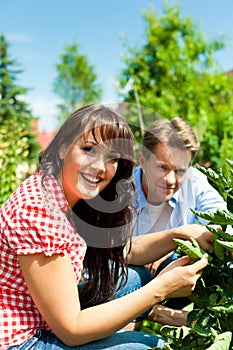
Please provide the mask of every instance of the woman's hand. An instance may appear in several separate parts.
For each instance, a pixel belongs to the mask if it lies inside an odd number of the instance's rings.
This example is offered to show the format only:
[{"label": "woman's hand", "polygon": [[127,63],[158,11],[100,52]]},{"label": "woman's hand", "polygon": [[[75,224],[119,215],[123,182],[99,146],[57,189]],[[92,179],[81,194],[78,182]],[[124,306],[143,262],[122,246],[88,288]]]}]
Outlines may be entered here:
[{"label": "woman's hand", "polygon": [[190,259],[187,255],[171,263],[160,272],[157,277],[153,280],[160,284],[164,291],[164,299],[170,298],[183,297],[187,296],[191,294],[195,288],[197,280],[200,278],[203,269],[207,266],[208,262],[208,256],[206,253],[203,258],[192,264],[190,264]]}]

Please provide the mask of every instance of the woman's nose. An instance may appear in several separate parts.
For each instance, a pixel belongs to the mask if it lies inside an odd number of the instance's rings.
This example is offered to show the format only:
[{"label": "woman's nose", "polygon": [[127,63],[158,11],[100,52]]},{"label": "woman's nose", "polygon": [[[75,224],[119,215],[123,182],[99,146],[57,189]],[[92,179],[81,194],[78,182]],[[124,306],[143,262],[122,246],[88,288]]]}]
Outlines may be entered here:
[{"label": "woman's nose", "polygon": [[92,163],[92,167],[97,170],[104,170],[105,168],[105,159],[104,155],[99,154],[96,158],[94,162]]}]

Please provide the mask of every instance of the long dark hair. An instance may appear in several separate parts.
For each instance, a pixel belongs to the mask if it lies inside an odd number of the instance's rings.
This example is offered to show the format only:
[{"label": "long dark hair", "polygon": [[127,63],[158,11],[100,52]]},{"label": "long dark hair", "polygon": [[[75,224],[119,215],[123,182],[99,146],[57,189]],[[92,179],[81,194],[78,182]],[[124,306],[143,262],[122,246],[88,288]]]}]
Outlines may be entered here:
[{"label": "long dark hair", "polygon": [[84,271],[88,277],[86,282],[80,293],[80,301],[83,308],[105,302],[110,299],[117,290],[116,286],[119,279],[118,289],[126,280],[127,275],[125,267],[126,263],[123,255],[125,246],[133,232],[131,199],[134,193],[134,188],[132,174],[134,163],[134,151],[133,146],[134,136],[129,126],[123,118],[115,111],[105,106],[92,104],[81,108],[74,112],[63,124],[48,147],[40,156],[40,166],[44,175],[53,175],[57,178],[61,172],[64,160],[59,157],[59,150],[62,145],[71,146],[81,135],[91,132],[94,138],[97,142],[101,141],[109,143],[120,155],[116,173],[109,185],[96,197],[90,200],[80,199],[73,208],[74,220],[77,231],[85,240],[87,244],[87,249],[84,261]]}]

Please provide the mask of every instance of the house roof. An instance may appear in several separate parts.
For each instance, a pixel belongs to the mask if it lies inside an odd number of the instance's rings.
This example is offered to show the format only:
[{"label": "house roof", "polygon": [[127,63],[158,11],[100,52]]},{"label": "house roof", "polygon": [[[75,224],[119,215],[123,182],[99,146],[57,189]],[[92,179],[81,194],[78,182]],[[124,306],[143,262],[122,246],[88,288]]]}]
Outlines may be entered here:
[{"label": "house roof", "polygon": [[49,143],[52,139],[55,134],[55,131],[40,131],[39,129],[38,122],[38,118],[35,118],[31,121],[32,131],[36,136],[37,141],[38,141],[41,146],[41,150],[43,150],[47,147]]},{"label": "house roof", "polygon": [[55,131],[45,131],[41,132],[39,131],[38,130],[37,139],[41,146],[41,149],[44,150],[48,145],[52,139],[55,133]]}]

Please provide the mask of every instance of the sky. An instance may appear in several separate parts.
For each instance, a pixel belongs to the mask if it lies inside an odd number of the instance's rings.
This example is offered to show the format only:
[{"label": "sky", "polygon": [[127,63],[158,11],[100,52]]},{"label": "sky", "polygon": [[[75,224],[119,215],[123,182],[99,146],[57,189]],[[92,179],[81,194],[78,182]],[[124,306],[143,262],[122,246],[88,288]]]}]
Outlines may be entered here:
[{"label": "sky", "polygon": [[[57,110],[58,98],[53,92],[53,82],[57,74],[56,66],[60,61],[59,57],[64,53],[64,45],[70,45],[75,42],[80,43],[80,50],[83,55],[87,56],[89,64],[93,65],[103,90],[102,103],[119,103],[116,91],[117,74],[124,67],[121,56],[125,51],[122,37],[126,37],[130,44],[139,46],[144,43],[146,22],[143,18],[142,9],[148,9],[150,3],[159,15],[163,14],[164,1],[160,0],[77,0],[42,0],[38,1],[26,0],[0,0],[0,34],[4,36],[10,45],[9,50],[10,57],[17,60],[23,72],[18,77],[17,84],[30,89],[26,96],[26,100],[31,108],[33,115],[39,118],[39,127],[41,131],[55,130],[57,123]],[[216,55],[216,59],[224,70],[233,70],[233,0],[166,0],[169,5],[180,4],[182,17],[191,16],[195,24],[209,39],[218,38],[224,35],[227,41],[227,47]]]}]

